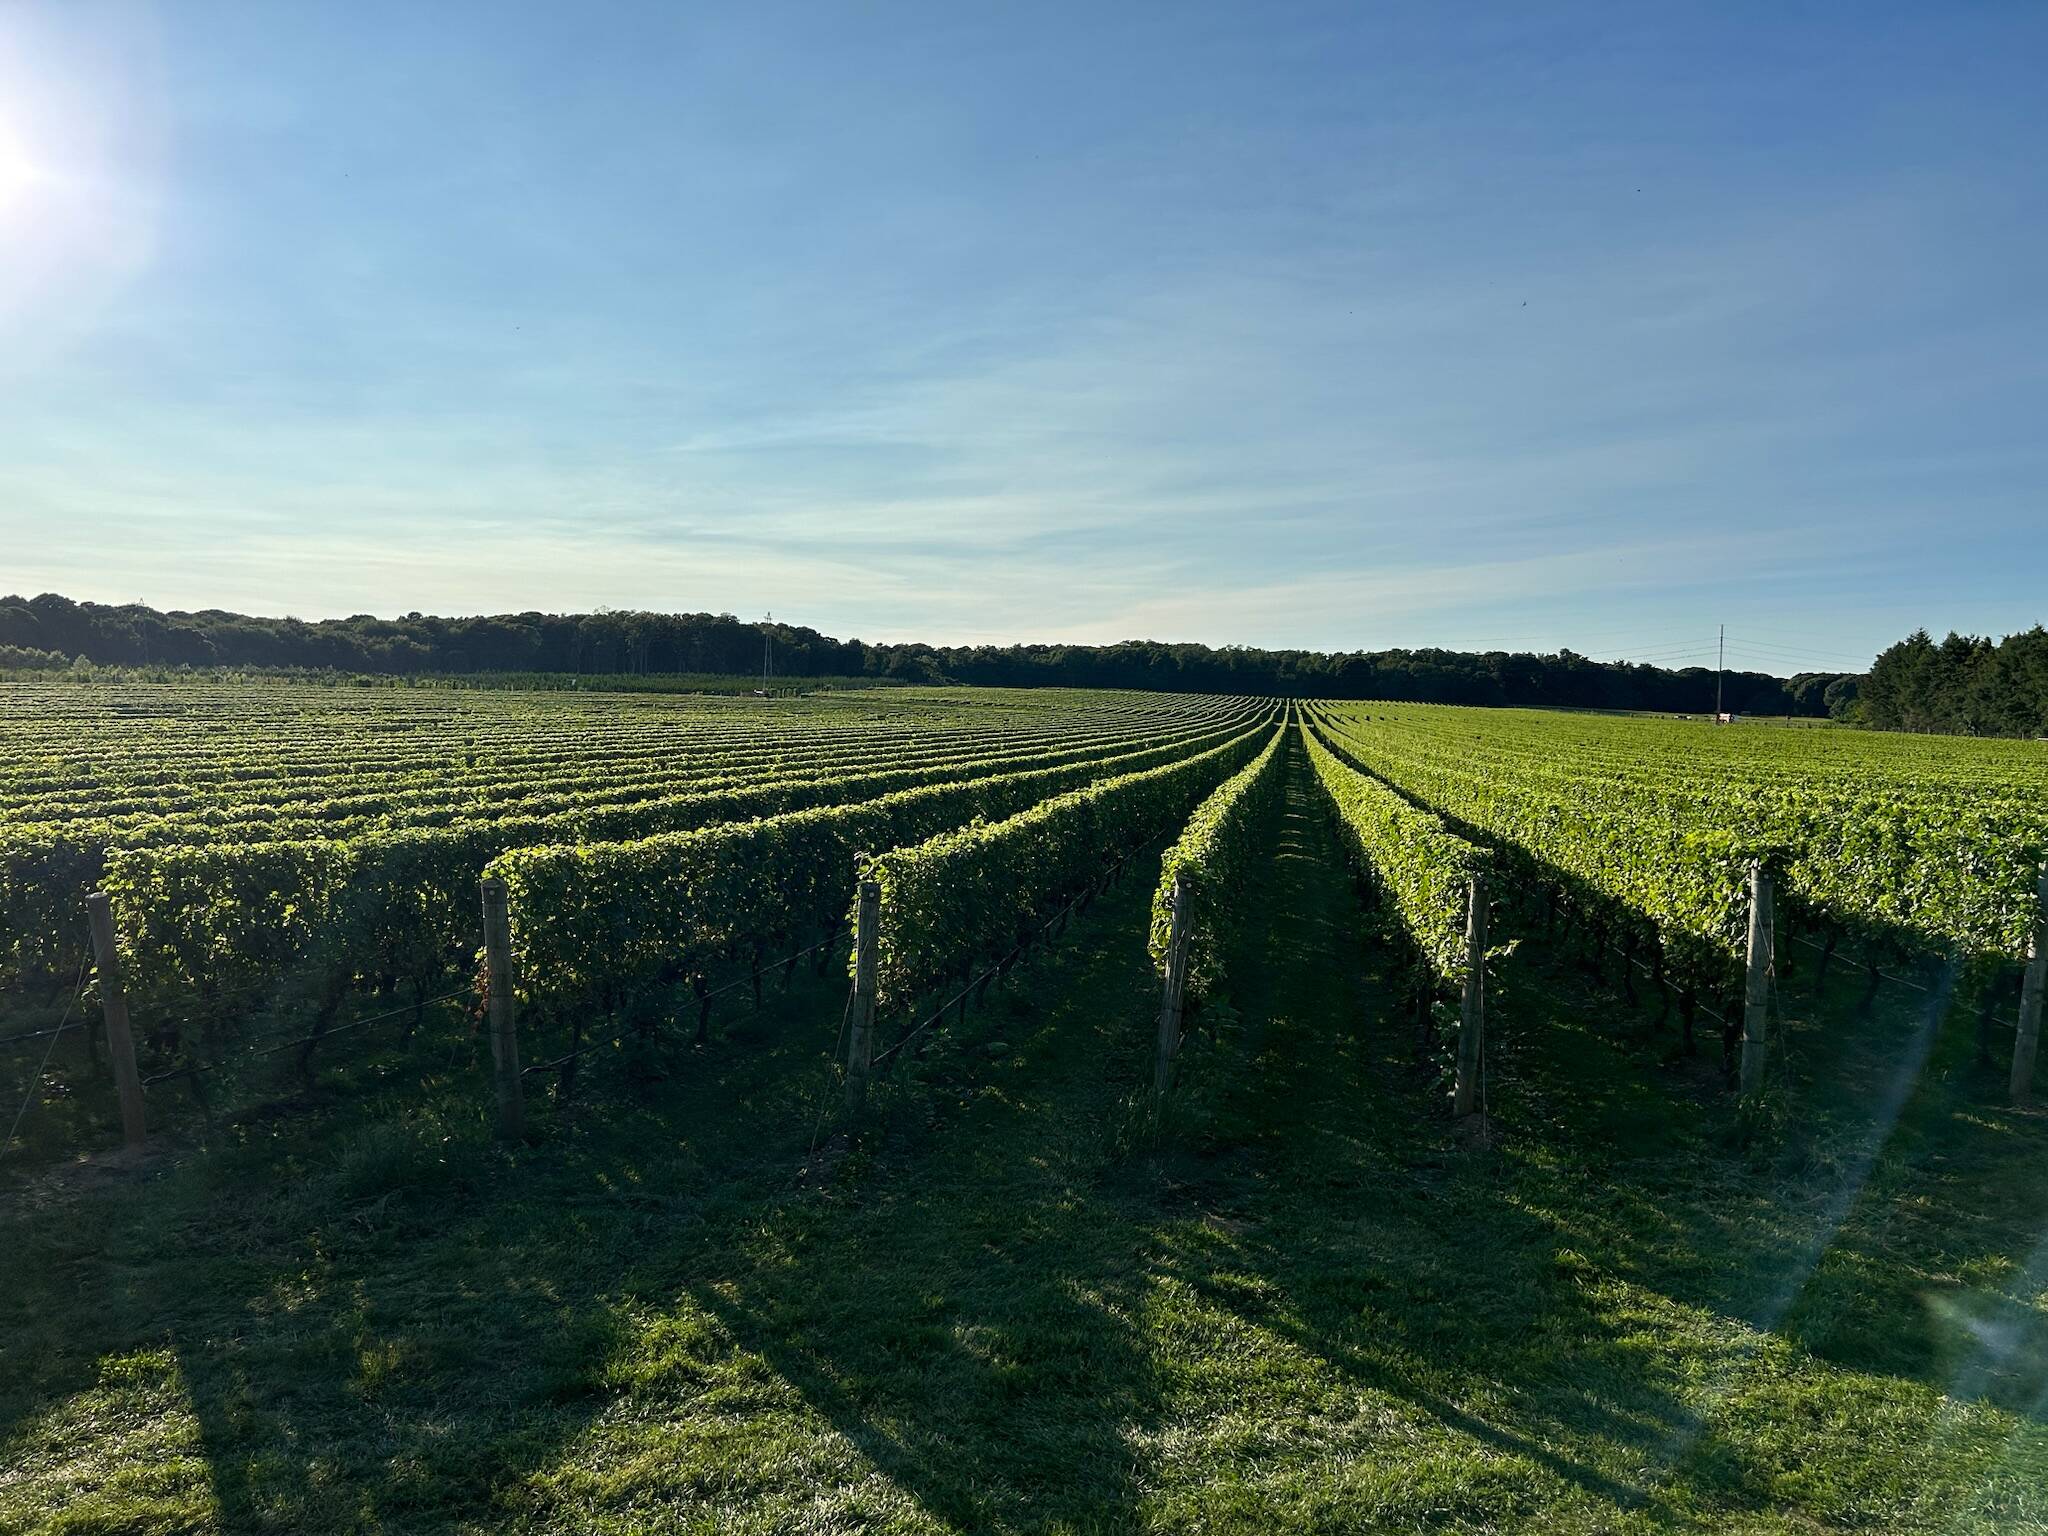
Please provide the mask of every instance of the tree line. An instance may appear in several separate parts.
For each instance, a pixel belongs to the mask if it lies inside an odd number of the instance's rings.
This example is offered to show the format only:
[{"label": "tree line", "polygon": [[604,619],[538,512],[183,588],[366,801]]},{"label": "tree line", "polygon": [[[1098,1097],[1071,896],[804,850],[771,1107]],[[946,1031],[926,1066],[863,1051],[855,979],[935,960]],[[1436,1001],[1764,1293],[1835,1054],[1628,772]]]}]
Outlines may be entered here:
[{"label": "tree line", "polygon": [[[140,604],[103,605],[44,594],[0,597],[0,667],[57,669],[86,665],[156,668],[260,668],[402,678],[477,673],[604,677],[689,674],[759,675],[765,662],[774,679],[845,678],[1023,687],[1058,686],[1697,713],[1715,708],[1716,671],[1597,661],[1575,653],[1461,652],[1429,648],[1336,652],[1130,641],[1112,645],[929,646],[835,639],[801,625],[745,622],[730,614],[598,610],[587,614],[520,613],[473,617],[371,616],[312,621],[209,610],[163,612]],[[1850,720],[1897,729],[2033,735],[2048,730],[2048,637],[2038,628],[2000,643],[1954,636],[1937,646],[1923,632],[1884,652],[1870,674],[1802,673],[1786,679],[1744,670],[1719,676],[1724,707],[1736,713]]]},{"label": "tree line", "polygon": [[2048,736],[2048,629],[2038,626],[1998,641],[1953,633],[1937,644],[1923,628],[1879,654],[1859,688],[1859,716],[1864,722],[1880,728],[1906,731],[2005,736]]}]

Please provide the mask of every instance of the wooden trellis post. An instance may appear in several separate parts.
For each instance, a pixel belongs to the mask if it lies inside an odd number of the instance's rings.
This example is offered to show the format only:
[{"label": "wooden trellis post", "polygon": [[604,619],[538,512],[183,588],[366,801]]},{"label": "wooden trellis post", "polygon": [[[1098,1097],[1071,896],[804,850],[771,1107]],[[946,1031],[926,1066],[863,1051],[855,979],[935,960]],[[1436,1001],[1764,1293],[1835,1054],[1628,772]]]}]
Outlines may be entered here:
[{"label": "wooden trellis post", "polygon": [[1184,872],[1176,875],[1170,898],[1171,916],[1161,1003],[1157,1027],[1154,1092],[1162,1098],[1170,1091],[1181,1037],[1184,1007],[1189,913],[1192,899]]},{"label": "wooden trellis post", "polygon": [[108,898],[104,893],[95,891],[84,898],[90,925],[107,1040],[120,1106],[124,1144],[129,1150],[142,1148],[146,1137],[144,1099],[121,972],[119,953]]},{"label": "wooden trellis post", "polygon": [[855,965],[847,1050],[846,1107],[856,1111],[864,1102],[873,1063],[873,1042],[876,1007],[876,976],[880,913],[880,885],[871,879],[859,883],[855,943]]},{"label": "wooden trellis post", "polygon": [[1773,881],[1760,860],[1752,863],[1750,876],[1751,906],[1747,942],[1745,1001],[1740,1068],[1740,1090],[1746,1097],[1761,1085],[1767,1054],[1768,1012],[1775,938],[1774,927]]},{"label": "wooden trellis post", "polygon": [[2044,992],[2048,992],[2048,866],[2043,866],[2036,891],[2036,909],[2023,985],[2011,1073],[2010,1096],[2015,1105],[2030,1103],[2043,1012]]},{"label": "wooden trellis post", "polygon": [[1484,1017],[1484,975],[1487,940],[1487,909],[1484,876],[1475,871],[1469,888],[1464,974],[1454,1093],[1454,1114],[1460,1119],[1473,1113],[1478,1107],[1483,1055]]},{"label": "wooden trellis post", "polygon": [[512,966],[507,886],[501,879],[486,878],[480,886],[486,949],[488,1023],[492,1053],[497,1133],[502,1139],[516,1139],[524,1135],[523,1097],[516,1026],[516,1005]]}]

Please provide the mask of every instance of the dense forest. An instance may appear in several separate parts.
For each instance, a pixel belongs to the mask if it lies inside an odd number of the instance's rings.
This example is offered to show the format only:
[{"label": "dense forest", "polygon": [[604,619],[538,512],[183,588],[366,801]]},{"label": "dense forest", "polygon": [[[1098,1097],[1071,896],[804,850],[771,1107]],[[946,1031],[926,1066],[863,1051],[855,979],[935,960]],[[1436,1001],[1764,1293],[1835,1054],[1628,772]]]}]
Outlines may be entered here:
[{"label": "dense forest", "polygon": [[2048,629],[2038,626],[2000,641],[1952,634],[1937,644],[1924,629],[1882,652],[1859,686],[1859,717],[1867,724],[1887,729],[1958,734],[2048,736]]},{"label": "dense forest", "polygon": [[[605,611],[567,616],[535,612],[481,617],[358,617],[312,622],[211,611],[166,613],[140,605],[106,606],[46,594],[32,598],[0,597],[0,667],[69,667],[78,661],[130,667],[262,667],[401,676],[476,672],[578,674],[759,673],[766,657],[776,678],[867,677],[983,685],[1121,687],[1182,691],[1685,711],[1711,710],[1715,696],[1714,672],[1598,662],[1565,651],[1549,656],[1428,650],[1334,653],[1133,641],[1109,646],[1051,645],[940,647],[833,639],[804,626],[744,622],[731,615]],[[1725,680],[1726,707],[1748,713],[1826,715],[1832,675],[1791,680],[1736,671]]]},{"label": "dense forest", "polygon": [[[838,640],[803,626],[744,622],[732,615],[606,611],[563,615],[534,612],[477,617],[367,616],[311,622],[222,612],[162,612],[140,605],[103,606],[45,595],[0,597],[0,667],[66,668],[75,666],[272,668],[403,677],[467,672],[576,675],[759,673],[765,656],[777,679],[840,677],[988,685],[1113,687],[1461,703],[1698,712],[1714,708],[1716,672],[1597,661],[1564,650],[1552,655],[1424,649],[1334,653],[1133,641],[1108,646],[1042,645],[951,647]],[[1954,636],[1938,646],[1923,632],[1886,651],[1868,677],[1830,673],[1780,677],[1731,671],[1722,682],[1725,708],[1742,713],[1859,720],[1893,729],[2032,734],[2048,731],[2048,635],[2039,628],[2000,643]]]}]

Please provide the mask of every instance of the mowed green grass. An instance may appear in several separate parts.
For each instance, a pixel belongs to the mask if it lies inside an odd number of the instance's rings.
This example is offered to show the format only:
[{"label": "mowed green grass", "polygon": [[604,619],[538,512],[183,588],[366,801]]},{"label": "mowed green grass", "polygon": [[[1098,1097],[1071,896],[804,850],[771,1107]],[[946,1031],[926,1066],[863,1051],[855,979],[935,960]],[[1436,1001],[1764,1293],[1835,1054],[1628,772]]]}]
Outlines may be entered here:
[{"label": "mowed green grass", "polygon": [[1818,1002],[1788,983],[1791,1046],[1775,1112],[1745,1129],[1704,1061],[1675,1060],[1670,1036],[1534,944],[1505,964],[1492,998],[1491,1137],[1455,1133],[1297,760],[1272,864],[1249,896],[1236,1001],[1188,1051],[1178,1125],[1153,1146],[1130,1107],[1146,1076],[1155,987],[1143,955],[1147,870],[1099,900],[1054,952],[885,1084],[858,1134],[818,1131],[841,990],[806,977],[712,1035],[606,1059],[567,1114],[541,1106],[534,1144],[505,1151],[487,1138],[484,1079],[429,1032],[398,1071],[329,1084],[321,1098],[184,1145],[137,1174],[47,1179],[9,1196],[0,1232],[0,1529],[31,1531],[2019,1531],[2048,1528],[2048,1120],[2005,1110],[1962,1025],[1931,1032],[1910,993],[1857,1022],[1849,975]]}]

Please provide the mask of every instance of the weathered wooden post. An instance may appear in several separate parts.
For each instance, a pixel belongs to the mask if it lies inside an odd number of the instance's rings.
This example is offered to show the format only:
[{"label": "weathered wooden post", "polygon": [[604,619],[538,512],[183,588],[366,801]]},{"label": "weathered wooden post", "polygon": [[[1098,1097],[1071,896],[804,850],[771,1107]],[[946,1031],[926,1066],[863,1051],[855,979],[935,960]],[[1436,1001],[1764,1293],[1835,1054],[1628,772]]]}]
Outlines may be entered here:
[{"label": "weathered wooden post", "polygon": [[143,1147],[146,1135],[144,1099],[121,972],[119,955],[108,896],[97,891],[89,893],[85,900],[90,925],[107,1040],[119,1101],[125,1147],[132,1149]]},{"label": "weathered wooden post", "polygon": [[1465,965],[1454,1091],[1454,1114],[1461,1119],[1477,1109],[1483,1057],[1484,968],[1487,943],[1487,909],[1484,876],[1475,870],[1470,880],[1465,948]]},{"label": "weathered wooden post", "polygon": [[1774,948],[1773,881],[1760,860],[1751,864],[1750,883],[1750,915],[1747,940],[1745,1000],[1740,1068],[1740,1088],[1745,1096],[1754,1092],[1761,1084],[1766,1061],[1769,1000]]},{"label": "weathered wooden post", "polygon": [[858,1110],[864,1101],[873,1064],[873,1042],[876,1007],[876,977],[880,914],[880,891],[878,882],[864,879],[859,883],[855,941],[855,968],[848,1043],[846,1086],[846,1105],[849,1110]]},{"label": "weathered wooden post", "polygon": [[2015,1105],[2030,1103],[2043,1012],[2044,992],[2048,992],[2048,866],[2043,866],[2036,891],[2036,909],[2023,984],[2011,1074],[2010,1097]]},{"label": "weathered wooden post", "polygon": [[1185,873],[1177,873],[1170,898],[1171,915],[1161,1002],[1157,1025],[1154,1092],[1161,1099],[1170,1091],[1181,1037],[1184,1006],[1189,913],[1193,902]]},{"label": "weathered wooden post", "polygon": [[523,1103],[517,1034],[507,886],[500,878],[485,878],[480,887],[486,947],[488,1021],[492,1055],[498,1137],[514,1140],[524,1135]]}]

